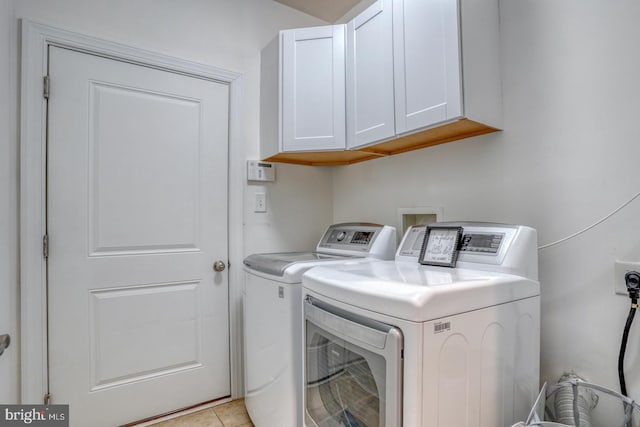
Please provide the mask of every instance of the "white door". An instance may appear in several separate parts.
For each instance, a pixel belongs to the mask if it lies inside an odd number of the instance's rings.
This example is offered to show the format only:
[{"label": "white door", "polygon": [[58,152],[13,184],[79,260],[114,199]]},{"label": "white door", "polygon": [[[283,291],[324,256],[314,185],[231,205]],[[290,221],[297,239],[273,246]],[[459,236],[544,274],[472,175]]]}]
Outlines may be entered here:
[{"label": "white door", "polygon": [[345,74],[344,25],[335,25],[283,31],[282,83],[282,147],[284,151],[336,150],[345,148]]},{"label": "white door", "polygon": [[393,24],[396,122],[396,133],[400,134],[460,117],[462,113],[458,0],[393,0]]},{"label": "white door", "polygon": [[53,403],[70,403],[71,426],[115,426],[205,401],[230,395],[228,288],[227,271],[213,272],[214,260],[227,260],[227,171],[229,91],[227,85],[64,49],[51,47],[49,59],[50,88],[48,132],[48,221],[49,251],[48,267],[50,391]]},{"label": "white door", "polygon": [[346,63],[347,89],[347,148],[354,148],[391,138],[395,135],[393,50],[392,15],[392,0],[379,0],[347,24],[347,59]]}]

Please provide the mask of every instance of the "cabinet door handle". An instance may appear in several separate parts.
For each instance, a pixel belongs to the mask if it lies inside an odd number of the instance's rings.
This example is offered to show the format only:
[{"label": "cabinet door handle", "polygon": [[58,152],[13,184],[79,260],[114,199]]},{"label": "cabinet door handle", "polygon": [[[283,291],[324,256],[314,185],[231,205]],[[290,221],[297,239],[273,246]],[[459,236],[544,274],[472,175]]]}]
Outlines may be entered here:
[{"label": "cabinet door handle", "polygon": [[0,335],[0,356],[3,354],[5,349],[9,347],[10,343],[10,335],[8,334],[2,334],[4,335]]}]

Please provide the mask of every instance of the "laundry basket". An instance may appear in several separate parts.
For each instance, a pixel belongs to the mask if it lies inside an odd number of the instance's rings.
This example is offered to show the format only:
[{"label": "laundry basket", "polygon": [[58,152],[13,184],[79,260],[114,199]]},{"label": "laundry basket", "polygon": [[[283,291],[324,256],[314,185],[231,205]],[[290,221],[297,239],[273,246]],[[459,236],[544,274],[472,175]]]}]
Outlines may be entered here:
[{"label": "laundry basket", "polygon": [[[558,382],[552,386],[543,385],[534,405],[526,421],[516,423],[511,427],[636,427],[640,427],[636,420],[640,418],[640,405],[630,398],[624,396],[617,392],[598,385],[588,383],[578,378]],[[593,423],[588,412],[596,406],[598,399],[598,393],[603,393],[618,401],[620,408],[620,420],[607,420],[607,424],[597,425]],[[556,400],[559,396],[570,397],[566,402],[562,401],[560,406]],[[571,419],[570,424],[565,424],[567,417]],[[558,410],[565,413],[558,415]]]}]

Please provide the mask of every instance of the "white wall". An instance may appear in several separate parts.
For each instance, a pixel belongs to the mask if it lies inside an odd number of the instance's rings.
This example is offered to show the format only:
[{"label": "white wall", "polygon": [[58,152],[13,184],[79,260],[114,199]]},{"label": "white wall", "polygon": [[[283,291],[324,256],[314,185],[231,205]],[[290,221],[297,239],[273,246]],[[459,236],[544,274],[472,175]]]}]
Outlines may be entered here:
[{"label": "white wall", "polygon": [[[503,61],[504,131],[392,157],[334,169],[334,221],[360,219],[395,224],[399,207],[443,206],[445,220],[476,220],[528,224],[538,229],[540,245],[554,241],[594,223],[640,191],[640,128],[638,122],[640,91],[640,54],[637,47],[640,36],[640,3],[634,0],[612,2],[572,0],[505,0],[501,2],[501,32]],[[591,381],[618,390],[616,367],[621,335],[629,307],[629,299],[613,294],[613,265],[615,259],[640,261],[640,199],[597,228],[566,243],[540,251],[540,278],[542,286],[542,381],[555,382],[564,371],[574,370]],[[634,325],[627,355],[627,382],[630,395],[640,399],[640,324]]]},{"label": "white wall", "polygon": [[[251,253],[313,250],[325,229],[332,221],[333,208],[331,199],[332,189],[331,168],[316,168],[285,164],[276,164],[276,182],[263,185],[252,183],[245,193],[245,254]],[[254,213],[255,193],[267,193],[267,213]],[[259,158],[256,152],[254,158]]]},{"label": "white wall", "polygon": [[0,403],[13,402],[18,394],[18,334],[17,309],[18,305],[17,266],[18,261],[16,240],[17,218],[17,173],[16,114],[16,90],[15,79],[17,63],[9,60],[17,50],[12,42],[15,26],[12,19],[13,7],[11,0],[0,0],[0,199],[0,334],[9,333],[13,340],[10,346],[0,358]]},{"label": "white wall", "polygon": [[[260,51],[280,29],[317,25],[324,23],[273,1],[261,0],[55,0],[0,0],[0,334],[7,328],[15,339],[10,351],[0,358],[0,403],[16,402],[19,394],[16,383],[18,368],[17,299],[18,207],[18,140],[16,133],[18,104],[13,94],[17,89],[18,49],[18,28],[16,19],[24,18],[52,26],[243,73],[239,142],[243,144],[242,152],[247,159],[257,159],[259,151],[259,73]],[[257,189],[266,191],[269,213],[254,214],[252,204],[247,204],[242,214],[243,233],[230,235],[233,242],[244,242],[243,253],[283,250],[285,243],[295,249],[312,248],[332,215],[330,169],[311,170],[297,166],[284,166],[277,169],[277,183],[264,186],[247,185],[244,172],[232,176],[231,188],[240,188],[241,194],[232,194],[234,198],[249,199]],[[299,194],[303,201],[290,203],[289,194]],[[4,383],[5,373],[11,378],[11,386],[5,391]],[[240,268],[241,259],[232,260],[232,264]],[[243,164],[233,164],[232,169],[244,169]]]}]

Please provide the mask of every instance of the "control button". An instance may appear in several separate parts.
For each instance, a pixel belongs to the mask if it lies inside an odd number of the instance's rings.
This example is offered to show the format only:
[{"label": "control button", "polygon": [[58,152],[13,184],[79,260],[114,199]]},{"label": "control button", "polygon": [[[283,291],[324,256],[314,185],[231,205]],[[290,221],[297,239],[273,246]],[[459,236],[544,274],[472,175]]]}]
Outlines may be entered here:
[{"label": "control button", "polygon": [[346,233],[344,231],[340,231],[342,232],[339,232],[336,238],[337,241],[342,241],[346,237]]}]

